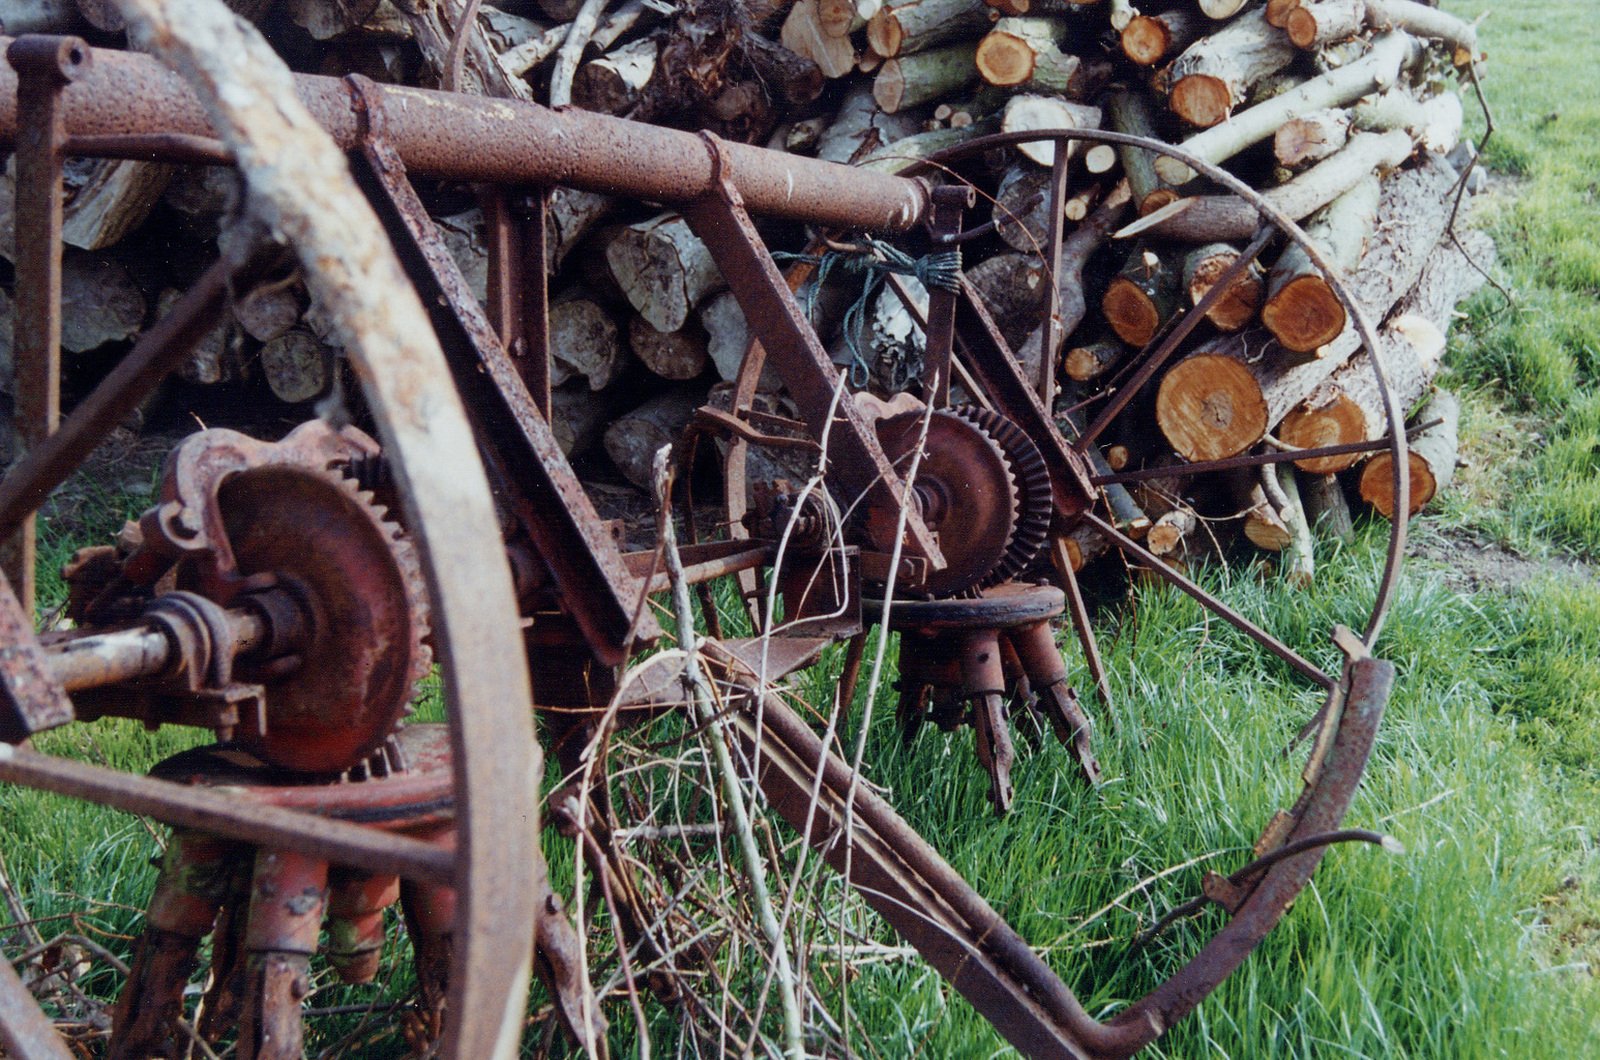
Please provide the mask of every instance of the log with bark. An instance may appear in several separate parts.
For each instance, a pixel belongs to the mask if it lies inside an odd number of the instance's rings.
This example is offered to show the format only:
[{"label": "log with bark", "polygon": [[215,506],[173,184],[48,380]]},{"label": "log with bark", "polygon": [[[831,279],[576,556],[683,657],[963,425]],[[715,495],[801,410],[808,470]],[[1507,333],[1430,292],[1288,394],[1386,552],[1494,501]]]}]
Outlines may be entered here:
[{"label": "log with bark", "polygon": [[[1157,394],[1156,416],[1163,433],[1179,454],[1190,460],[1219,459],[1240,454],[1255,444],[1359,349],[1361,343],[1352,324],[1317,357],[1308,360],[1285,355],[1266,331],[1251,330],[1205,342],[1166,372]],[[1376,229],[1360,265],[1348,279],[1354,297],[1371,319],[1379,322],[1419,278],[1427,259],[1422,249],[1436,246],[1449,216],[1442,206],[1453,183],[1443,162],[1430,156],[1418,167],[1396,173],[1384,182]]]},{"label": "log with bark", "polygon": [[[1441,491],[1447,488],[1453,478],[1457,463],[1460,407],[1457,398],[1448,391],[1437,390],[1419,411],[1416,418],[1420,424],[1432,424],[1410,438],[1407,453],[1409,476],[1409,514],[1416,515]],[[1397,508],[1393,482],[1393,461],[1391,453],[1379,453],[1362,467],[1359,483],[1361,497],[1387,518],[1392,518]]]},{"label": "log with bark", "polygon": [[1187,48],[1171,65],[1165,75],[1170,83],[1169,107],[1189,124],[1204,128],[1216,126],[1229,117],[1255,84],[1289,65],[1295,57],[1295,49],[1282,33],[1267,23],[1262,12],[1256,10],[1243,15]]},{"label": "log with bark", "polygon": [[[1283,348],[1298,353],[1311,353],[1336,338],[1346,327],[1346,310],[1319,267],[1300,244],[1291,244],[1280,256],[1268,276],[1267,297],[1261,313],[1262,322]],[[1359,263],[1376,222],[1380,193],[1378,176],[1368,175],[1313,217],[1305,228],[1327,265],[1343,275]]]}]

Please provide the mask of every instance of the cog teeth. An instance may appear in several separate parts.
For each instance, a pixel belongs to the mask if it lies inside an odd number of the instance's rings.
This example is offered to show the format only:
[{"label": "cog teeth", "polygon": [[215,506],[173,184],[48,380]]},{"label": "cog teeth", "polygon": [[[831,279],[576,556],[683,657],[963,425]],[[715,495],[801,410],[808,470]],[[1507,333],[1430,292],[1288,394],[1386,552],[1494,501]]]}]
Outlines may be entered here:
[{"label": "cog teeth", "polygon": [[1053,511],[1049,474],[1038,448],[1018,424],[999,413],[976,406],[962,406],[951,411],[984,430],[1005,453],[1015,479],[1017,503],[1016,523],[1004,556],[982,583],[981,587],[991,586],[1011,579],[1022,573],[1035,561],[1048,540],[1048,530]]},{"label": "cog teeth", "polygon": [[433,667],[433,652],[426,642],[431,634],[430,607],[419,556],[404,527],[390,517],[390,507],[377,501],[376,489],[387,477],[387,465],[382,455],[357,458],[330,468],[332,478],[358,502],[387,541],[389,551],[404,584],[412,622],[411,657],[407,701],[401,709],[401,718],[412,716],[422,692],[421,685]]}]

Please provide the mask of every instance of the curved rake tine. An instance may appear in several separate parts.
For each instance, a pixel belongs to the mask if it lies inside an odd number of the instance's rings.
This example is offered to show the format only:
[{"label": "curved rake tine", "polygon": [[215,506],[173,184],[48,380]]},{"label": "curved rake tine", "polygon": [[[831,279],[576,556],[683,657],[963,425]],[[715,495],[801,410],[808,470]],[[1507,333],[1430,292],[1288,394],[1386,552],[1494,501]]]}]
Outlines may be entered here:
[{"label": "curved rake tine", "polygon": [[1087,510],[1081,517],[1110,542],[1138,560],[1156,574],[1249,636],[1300,673],[1324,688],[1334,688],[1338,682],[1321,669],[1186,577],[1092,512]]},{"label": "curved rake tine", "polygon": [[[1064,233],[1064,215],[1067,186],[1068,141],[1057,138],[1055,142],[1050,181],[1050,219],[1046,253],[1048,294],[1045,340],[1041,348],[1044,352],[1056,350],[1061,331],[1059,274]],[[1047,411],[1053,407],[1055,386],[1054,357],[1040,356],[1036,386],[1042,405]]]},{"label": "curved rake tine", "polygon": [[1210,309],[1257,258],[1276,234],[1276,229],[1270,224],[1263,223],[1251,243],[1223,273],[1201,299],[1161,341],[1152,354],[1148,344],[1135,361],[1142,366],[1115,394],[1084,433],[1071,444],[1080,452],[1085,451],[1100,436],[1169,359],[1181,344],[1194,330]]},{"label": "curved rake tine", "polygon": [[1052,558],[1060,574],[1067,598],[1073,625],[1079,640],[1099,698],[1109,719],[1115,722],[1115,711],[1107,674],[1090,621],[1081,587],[1066,551],[1063,538],[1055,537],[1052,541]]}]

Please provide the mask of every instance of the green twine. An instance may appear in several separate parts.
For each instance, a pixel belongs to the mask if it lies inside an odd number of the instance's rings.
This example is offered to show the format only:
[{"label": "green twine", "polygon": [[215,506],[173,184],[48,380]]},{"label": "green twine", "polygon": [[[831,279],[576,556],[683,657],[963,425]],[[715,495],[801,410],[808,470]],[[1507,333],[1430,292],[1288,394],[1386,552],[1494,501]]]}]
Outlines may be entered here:
[{"label": "green twine", "polygon": [[845,313],[844,326],[846,348],[851,355],[850,382],[857,388],[865,388],[871,380],[872,368],[860,346],[859,335],[867,312],[885,277],[890,274],[912,276],[926,287],[955,291],[960,289],[961,259],[959,248],[935,252],[916,259],[892,245],[866,235],[862,240],[866,250],[830,250],[820,255],[774,252],[774,260],[802,262],[817,266],[815,281],[805,296],[804,308],[808,318],[814,318],[817,294],[835,271],[862,276],[861,292]]}]

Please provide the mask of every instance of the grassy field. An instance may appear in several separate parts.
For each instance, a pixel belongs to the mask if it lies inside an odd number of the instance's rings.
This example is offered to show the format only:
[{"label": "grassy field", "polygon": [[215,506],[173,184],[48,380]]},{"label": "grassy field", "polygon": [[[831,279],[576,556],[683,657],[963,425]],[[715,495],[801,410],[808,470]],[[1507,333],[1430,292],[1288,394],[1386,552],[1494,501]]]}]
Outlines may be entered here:
[{"label": "grassy field", "polygon": [[[1475,215],[1500,242],[1499,277],[1514,299],[1483,292],[1453,333],[1445,381],[1464,394],[1464,471],[1439,510],[1422,519],[1415,534],[1429,559],[1410,564],[1381,649],[1401,673],[1372,764],[1348,823],[1395,835],[1404,855],[1361,846],[1335,848],[1288,917],[1238,973],[1151,1052],[1170,1057],[1600,1057],[1600,585],[1600,192],[1600,94],[1585,88],[1600,58],[1600,16],[1600,2],[1451,0],[1445,6],[1473,15],[1493,8],[1483,29],[1498,127],[1487,149],[1496,184]],[[1172,592],[1145,588],[1100,616],[1120,711],[1096,736],[1109,783],[1087,794],[1059,746],[1026,755],[1016,772],[1018,810],[1002,822],[991,818],[967,737],[924,736],[907,750],[884,723],[868,732],[871,780],[892,789],[897,806],[1039,947],[1096,1015],[1107,1015],[1172,972],[1221,922],[1215,909],[1142,952],[1130,953],[1129,939],[1163,911],[1197,894],[1202,871],[1241,865],[1265,820],[1298,793],[1298,765],[1278,753],[1318,701],[1301,682]],[[24,791],[0,792],[5,864],[32,917],[78,915],[79,930],[114,945],[136,930],[156,841],[141,823]],[[851,1008],[872,1038],[853,1043],[870,1056],[1008,1056],[996,1034],[919,961],[885,961],[852,971]],[[1352,545],[1323,549],[1317,585],[1298,593],[1250,568],[1212,575],[1226,599],[1330,666],[1329,628],[1362,619],[1383,549],[1384,527],[1366,525]],[[135,768],[194,739],[114,725],[52,737],[48,747]],[[125,501],[116,495],[97,503],[112,531]],[[661,1020],[658,1055],[674,1045],[670,1019]],[[894,697],[886,689],[874,710],[886,723]],[[372,994],[328,992],[318,1004]],[[341,1023],[319,1047],[354,1031]]]}]

